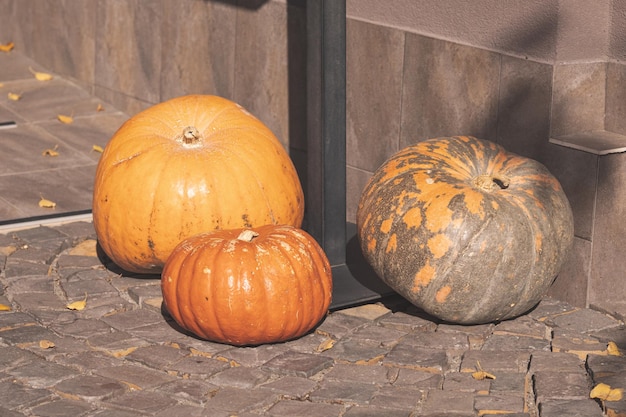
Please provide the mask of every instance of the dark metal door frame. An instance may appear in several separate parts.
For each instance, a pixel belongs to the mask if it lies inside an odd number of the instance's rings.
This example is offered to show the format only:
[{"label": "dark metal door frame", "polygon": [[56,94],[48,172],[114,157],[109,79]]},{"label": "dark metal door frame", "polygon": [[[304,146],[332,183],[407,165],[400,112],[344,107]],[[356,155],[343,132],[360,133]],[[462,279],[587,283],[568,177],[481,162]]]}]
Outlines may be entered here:
[{"label": "dark metal door frame", "polygon": [[360,255],[360,251],[356,242],[354,225],[346,222],[346,0],[307,0],[306,4],[307,24],[307,230],[320,244],[326,252],[333,269],[333,301],[331,308],[343,307],[375,299],[393,292],[379,280]]}]

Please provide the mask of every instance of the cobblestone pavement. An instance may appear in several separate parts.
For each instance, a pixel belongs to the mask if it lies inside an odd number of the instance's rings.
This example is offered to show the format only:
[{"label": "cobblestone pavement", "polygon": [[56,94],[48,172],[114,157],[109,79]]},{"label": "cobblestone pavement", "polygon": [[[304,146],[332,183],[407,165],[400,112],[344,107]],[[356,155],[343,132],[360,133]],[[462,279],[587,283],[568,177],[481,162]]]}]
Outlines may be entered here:
[{"label": "cobblestone pavement", "polygon": [[[181,331],[162,310],[159,279],[124,275],[104,266],[96,254],[95,235],[90,222],[75,222],[53,227],[45,226],[0,235],[0,303],[11,308],[0,312],[0,416],[92,416],[96,417],[122,416],[242,416],[347,416],[486,416],[493,415],[557,417],[626,416],[626,400],[606,401],[590,398],[590,389],[602,382],[614,389],[626,387],[626,355],[626,331],[623,322],[594,310],[577,308],[549,298],[526,316],[497,324],[470,326],[439,324],[420,315],[416,309],[398,298],[332,312],[311,334],[287,343],[240,348],[199,340]],[[85,310],[67,309],[69,303],[86,299]]]}]

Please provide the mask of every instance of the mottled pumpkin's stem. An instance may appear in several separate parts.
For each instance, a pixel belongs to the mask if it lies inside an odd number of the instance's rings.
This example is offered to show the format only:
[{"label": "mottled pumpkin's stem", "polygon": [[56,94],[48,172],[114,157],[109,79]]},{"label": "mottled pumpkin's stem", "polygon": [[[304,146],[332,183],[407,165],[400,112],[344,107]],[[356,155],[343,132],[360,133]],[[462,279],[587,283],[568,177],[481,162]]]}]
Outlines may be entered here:
[{"label": "mottled pumpkin's stem", "polygon": [[250,242],[255,238],[259,236],[259,233],[249,229],[244,229],[237,238],[239,240],[247,242]]},{"label": "mottled pumpkin's stem", "polygon": [[183,129],[183,131],[182,140],[184,144],[193,144],[199,141],[201,136],[200,137],[200,132],[193,126],[188,126]]},{"label": "mottled pumpkin's stem", "polygon": [[509,187],[510,181],[506,176],[497,176],[484,174],[478,176],[473,179],[474,186],[484,191],[491,192],[498,190],[505,189]]}]

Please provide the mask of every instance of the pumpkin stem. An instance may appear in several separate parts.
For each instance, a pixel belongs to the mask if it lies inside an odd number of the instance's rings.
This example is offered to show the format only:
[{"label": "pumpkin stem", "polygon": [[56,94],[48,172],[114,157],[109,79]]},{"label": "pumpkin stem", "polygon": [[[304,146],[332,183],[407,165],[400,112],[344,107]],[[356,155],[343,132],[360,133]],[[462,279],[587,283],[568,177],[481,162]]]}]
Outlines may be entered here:
[{"label": "pumpkin stem", "polygon": [[484,191],[488,192],[492,192],[496,190],[506,189],[509,187],[510,181],[506,176],[495,176],[485,174],[477,176],[473,180],[474,186]]},{"label": "pumpkin stem", "polygon": [[241,232],[237,238],[239,240],[247,242],[251,242],[253,239],[259,236],[259,233],[256,232],[250,229],[246,229]]},{"label": "pumpkin stem", "polygon": [[200,138],[201,138],[200,133],[194,126],[188,126],[183,129],[182,140],[184,144],[189,144],[187,145],[193,144],[199,142]]}]

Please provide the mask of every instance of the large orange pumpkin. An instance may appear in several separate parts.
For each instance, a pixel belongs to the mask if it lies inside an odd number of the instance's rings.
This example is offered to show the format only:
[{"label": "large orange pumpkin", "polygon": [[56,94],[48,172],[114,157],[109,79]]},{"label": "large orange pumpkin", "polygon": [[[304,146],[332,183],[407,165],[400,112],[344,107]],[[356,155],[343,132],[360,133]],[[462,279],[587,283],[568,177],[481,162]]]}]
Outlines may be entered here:
[{"label": "large orange pumpkin", "polygon": [[557,275],[573,242],[573,220],[570,205],[559,183],[541,163],[507,152],[495,143],[470,137],[453,137],[428,140],[409,147],[394,155],[376,171],[363,192],[357,212],[357,227],[363,254],[384,282],[414,304],[434,316],[450,322],[473,324],[502,320],[523,314],[538,303]]},{"label": "large orange pumpkin", "polygon": [[174,249],[164,268],[161,280],[162,292],[166,309],[180,326],[204,339],[236,345],[253,345],[282,341],[299,337],[313,328],[327,313],[332,293],[332,276],[328,259],[316,241],[304,231],[290,226],[266,225],[258,228],[246,229],[220,230],[189,237]]},{"label": "large orange pumpkin", "polygon": [[123,269],[140,273],[159,273],[173,248],[186,237],[211,230],[276,224],[301,225],[304,211],[304,200],[301,186],[292,162],[281,144],[266,126],[236,103],[216,96],[192,95],[177,98],[158,104],[139,113],[124,123],[109,141],[97,167],[93,199],[93,221],[100,245],[106,254]]}]

